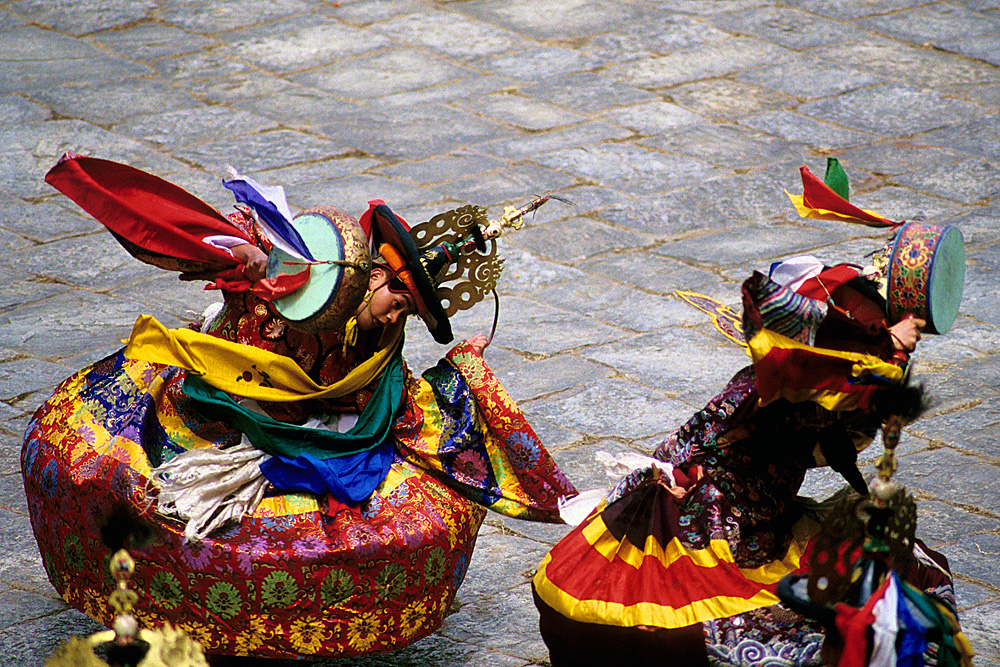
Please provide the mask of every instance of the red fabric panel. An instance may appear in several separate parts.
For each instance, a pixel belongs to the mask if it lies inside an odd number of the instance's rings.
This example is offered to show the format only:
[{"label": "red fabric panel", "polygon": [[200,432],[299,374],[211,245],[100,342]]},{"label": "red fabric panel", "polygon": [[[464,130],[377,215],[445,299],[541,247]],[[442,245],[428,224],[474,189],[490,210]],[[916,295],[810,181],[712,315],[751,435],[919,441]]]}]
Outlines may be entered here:
[{"label": "red fabric panel", "polygon": [[230,235],[252,241],[245,233],[206,203],[181,188],[155,176],[120,163],[88,157],[74,157],[59,162],[46,176],[46,182],[62,192],[114,233],[151,252],[191,261],[217,263],[221,269],[239,266],[241,262],[226,251],[203,242],[204,237],[215,235]]},{"label": "red fabric panel", "polygon": [[710,567],[697,566],[686,554],[666,564],[650,553],[645,555],[638,569],[616,556],[610,561],[589,543],[582,533],[586,523],[575,529],[553,548],[546,570],[547,579],[566,594],[580,600],[593,599],[630,606],[642,602],[677,608],[685,607],[693,602],[721,596],[751,598],[763,590],[773,591],[776,585],[769,586],[748,580],[735,563],[722,561]]},{"label": "red fabric panel", "polygon": [[851,204],[839,196],[821,180],[809,171],[807,167],[802,166],[800,170],[803,186],[803,203],[810,208],[822,209],[849,216],[868,222],[874,226],[889,227],[900,224],[884,218],[867,212]]},{"label": "red fabric panel", "polygon": [[832,293],[840,286],[859,276],[860,272],[857,268],[847,264],[842,264],[824,270],[816,277],[808,279],[802,283],[796,291],[800,295],[820,301],[826,302]]},{"label": "red fabric panel", "polygon": [[791,391],[811,389],[858,395],[858,403],[855,407],[862,409],[869,407],[874,392],[877,388],[871,385],[853,384],[850,381],[853,362],[847,359],[841,359],[805,350],[774,347],[755,366],[757,370],[757,386],[761,401],[764,405],[783,395],[782,391]]}]

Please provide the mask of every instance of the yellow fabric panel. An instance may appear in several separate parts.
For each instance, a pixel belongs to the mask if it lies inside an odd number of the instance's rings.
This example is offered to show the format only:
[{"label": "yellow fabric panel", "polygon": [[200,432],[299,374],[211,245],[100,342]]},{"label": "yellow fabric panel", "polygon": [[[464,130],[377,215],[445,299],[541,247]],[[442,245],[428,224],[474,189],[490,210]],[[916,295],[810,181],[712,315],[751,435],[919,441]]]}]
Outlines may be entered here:
[{"label": "yellow fabric panel", "polygon": [[383,334],[381,349],[337,383],[325,386],[316,383],[291,359],[282,355],[186,329],[168,329],[151,316],[142,315],[136,321],[125,352],[127,358],[175,366],[199,374],[208,384],[232,394],[260,400],[282,402],[318,398],[332,398],[347,395],[363,388],[379,375],[402,344],[404,321],[387,328]]}]

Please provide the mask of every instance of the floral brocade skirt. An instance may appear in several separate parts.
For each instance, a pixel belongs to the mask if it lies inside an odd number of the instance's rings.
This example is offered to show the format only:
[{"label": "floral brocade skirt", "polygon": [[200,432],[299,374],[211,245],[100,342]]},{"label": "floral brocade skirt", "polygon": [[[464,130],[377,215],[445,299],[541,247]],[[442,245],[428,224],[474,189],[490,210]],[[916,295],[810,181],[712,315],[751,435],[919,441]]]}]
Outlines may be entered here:
[{"label": "floral brocade skirt", "polygon": [[240,436],[223,424],[205,421],[191,408],[181,390],[182,370],[127,359],[118,353],[68,378],[35,414],[26,431],[22,465],[31,520],[47,574],[62,598],[99,622],[110,626],[115,612],[107,602],[114,585],[107,568],[112,551],[107,537],[124,515],[138,520],[127,546],[137,565],[131,586],[140,595],[134,613],[145,627],[168,621],[186,631],[210,653],[269,657],[322,656],[342,657],[395,650],[438,629],[464,577],[485,512],[425,470],[399,458],[372,497],[358,508],[332,508],[322,499],[305,493],[268,496],[244,521],[196,544],[184,544],[182,523],[158,515],[149,482],[150,469],[186,449],[238,442]]}]

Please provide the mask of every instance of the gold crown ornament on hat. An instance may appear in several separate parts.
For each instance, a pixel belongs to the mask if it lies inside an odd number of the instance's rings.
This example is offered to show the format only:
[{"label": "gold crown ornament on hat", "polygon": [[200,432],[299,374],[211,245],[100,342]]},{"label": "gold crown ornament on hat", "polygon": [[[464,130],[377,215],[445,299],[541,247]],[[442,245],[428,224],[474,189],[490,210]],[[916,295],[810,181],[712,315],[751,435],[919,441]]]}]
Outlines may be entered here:
[{"label": "gold crown ornament on hat", "polygon": [[417,310],[436,341],[445,345],[453,339],[449,318],[459,310],[468,309],[491,291],[496,295],[495,288],[502,269],[502,259],[498,256],[496,240],[506,228],[519,228],[523,217],[554,197],[550,195],[537,198],[521,208],[507,207],[500,219],[488,220],[485,207],[467,205],[435,216],[430,220],[411,228],[379,199],[369,202],[371,208],[369,212],[375,245],[417,301]]},{"label": "gold crown ornament on hat", "polygon": [[536,210],[552,197],[547,196],[537,198],[525,206],[519,207],[507,206],[500,218],[488,220],[485,207],[468,205],[442,213],[412,228],[410,234],[418,248],[424,248],[420,262],[436,284],[436,293],[441,300],[446,313],[450,316],[477,303],[496,287],[503,267],[503,258],[498,255],[496,240],[502,235],[505,228],[521,229],[525,215]]},{"label": "gold crown ornament on hat", "polygon": [[[85,637],[74,636],[63,642],[45,662],[45,667],[123,667],[127,665],[138,667],[208,667],[203,648],[179,628],[175,628],[168,623],[154,630],[140,628],[132,610],[139,597],[128,585],[135,568],[134,561],[125,549],[120,549],[111,558],[109,569],[116,582],[116,587],[109,597],[109,602],[117,612],[111,629]],[[99,657],[93,649],[103,646],[111,663]]]}]

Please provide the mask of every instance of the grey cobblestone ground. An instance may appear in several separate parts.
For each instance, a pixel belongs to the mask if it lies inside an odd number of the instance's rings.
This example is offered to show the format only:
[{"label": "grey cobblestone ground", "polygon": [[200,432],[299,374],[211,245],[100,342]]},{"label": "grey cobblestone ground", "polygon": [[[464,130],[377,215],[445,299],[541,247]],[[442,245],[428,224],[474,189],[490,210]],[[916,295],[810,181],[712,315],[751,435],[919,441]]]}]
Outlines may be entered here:
[{"label": "grey cobblestone ground", "polygon": [[[962,313],[951,334],[926,338],[916,356],[919,376],[932,390],[936,406],[904,436],[900,477],[920,498],[920,535],[952,560],[964,624],[983,665],[1000,665],[1000,353],[1000,2],[996,0],[677,0],[673,2],[609,0],[342,0],[22,0],[0,2],[0,467],[0,639],[4,665],[36,665],[67,633],[93,631],[94,624],[59,600],[42,571],[26,514],[17,453],[28,416],[64,376],[115,349],[141,311],[180,325],[214,297],[133,260],[100,227],[41,181],[44,173],[65,150],[123,161],[174,181],[221,208],[230,204],[220,182],[226,163],[285,188],[294,207],[333,202],[359,215],[369,198],[382,197],[412,221],[466,201],[493,207],[537,193],[556,192],[573,204],[552,203],[507,242],[500,329],[489,357],[562,466],[581,489],[604,483],[592,465],[597,448],[647,449],[694,411],[746,361],[741,352],[673,294],[678,288],[701,291],[736,307],[739,281],[776,258],[806,250],[830,260],[852,260],[879,246],[880,232],[833,223],[803,221],[795,215],[782,189],[797,190],[800,163],[821,174],[825,156],[836,155],[848,167],[860,204],[891,217],[957,223],[968,241],[968,279]],[[533,568],[565,529],[493,517],[486,524],[455,611],[438,633],[393,656],[347,662],[358,665],[545,665],[528,583]],[[422,370],[442,352],[417,327],[408,343],[410,365]],[[489,328],[489,307],[457,320],[460,337]],[[832,475],[811,475],[807,490],[820,496],[838,485]]]}]

